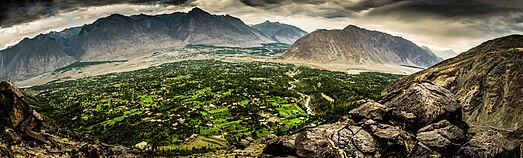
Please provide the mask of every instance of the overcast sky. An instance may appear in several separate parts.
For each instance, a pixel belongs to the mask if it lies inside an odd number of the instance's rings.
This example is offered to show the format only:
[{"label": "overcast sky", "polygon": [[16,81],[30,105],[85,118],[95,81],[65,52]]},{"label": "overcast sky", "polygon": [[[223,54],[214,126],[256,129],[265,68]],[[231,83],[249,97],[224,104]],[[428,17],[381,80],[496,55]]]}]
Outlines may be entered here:
[{"label": "overcast sky", "polygon": [[519,0],[163,0],[157,1],[143,0],[8,0],[0,5],[0,50],[27,37],[31,38],[41,33],[46,33],[50,31],[59,31],[69,27],[78,26],[90,23],[101,17],[107,16],[113,13],[118,13],[126,15],[142,14],[162,14],[180,11],[185,12],[196,6],[214,14],[228,14],[240,18],[248,24],[260,23],[266,20],[277,21],[294,25],[311,32],[317,29],[341,29],[351,24],[400,36],[415,42],[420,46],[425,45],[435,49],[452,49],[458,52],[464,51],[486,40],[511,34],[523,34],[523,2]]}]

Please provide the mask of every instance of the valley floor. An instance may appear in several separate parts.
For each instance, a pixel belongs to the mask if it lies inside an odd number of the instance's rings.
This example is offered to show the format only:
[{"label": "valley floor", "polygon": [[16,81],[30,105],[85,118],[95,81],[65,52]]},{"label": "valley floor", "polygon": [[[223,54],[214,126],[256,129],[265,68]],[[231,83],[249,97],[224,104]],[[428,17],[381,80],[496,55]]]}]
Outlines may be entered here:
[{"label": "valley floor", "polygon": [[408,75],[422,70],[423,69],[400,65],[388,64],[371,64],[361,65],[339,64],[330,64],[312,63],[299,61],[287,60],[279,56],[279,52],[281,52],[285,49],[279,49],[273,50],[271,49],[261,50],[257,48],[239,48],[223,47],[201,46],[189,46],[191,47],[180,49],[166,50],[161,52],[157,52],[134,59],[120,62],[102,62],[80,67],[67,69],[67,71],[57,71],[45,74],[26,80],[16,82],[15,84],[20,87],[28,87],[45,83],[52,82],[72,80],[93,76],[101,75],[120,72],[126,72],[138,70],[167,63],[177,62],[187,60],[201,60],[212,59],[229,62],[269,62],[291,64],[301,66],[305,66],[318,69],[342,72],[350,74],[357,74],[363,72],[378,72],[394,74]]}]

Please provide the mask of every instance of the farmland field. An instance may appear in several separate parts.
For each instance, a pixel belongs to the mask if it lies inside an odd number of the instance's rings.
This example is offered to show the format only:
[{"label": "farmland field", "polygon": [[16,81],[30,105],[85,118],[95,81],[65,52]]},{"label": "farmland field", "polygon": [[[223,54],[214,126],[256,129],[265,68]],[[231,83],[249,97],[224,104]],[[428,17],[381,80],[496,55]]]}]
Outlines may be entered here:
[{"label": "farmland field", "polygon": [[314,69],[287,64],[260,62],[226,62],[215,60],[196,60],[171,63],[145,69],[129,72],[116,73],[63,82],[47,84],[28,88],[38,94],[30,99],[39,111],[55,119],[60,123],[81,132],[93,135],[110,144],[130,146],[143,142],[153,145],[153,149],[175,151],[200,151],[231,148],[238,140],[248,137],[255,138],[264,138],[271,134],[281,135],[308,125],[315,125],[338,120],[347,111],[367,101],[376,99],[384,86],[401,76],[381,73],[362,73],[358,75]]}]

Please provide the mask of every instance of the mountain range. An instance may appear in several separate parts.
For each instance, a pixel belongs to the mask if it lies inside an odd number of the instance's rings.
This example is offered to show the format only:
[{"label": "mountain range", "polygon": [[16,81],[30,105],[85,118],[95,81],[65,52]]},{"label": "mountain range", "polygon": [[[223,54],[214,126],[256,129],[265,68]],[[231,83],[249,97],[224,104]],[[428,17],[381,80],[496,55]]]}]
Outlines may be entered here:
[{"label": "mountain range", "polygon": [[26,38],[19,43],[4,50],[0,51],[0,79],[21,80],[27,79],[79,61],[94,61],[125,60],[149,54],[154,51],[182,47],[188,44],[245,47],[258,46],[265,43],[274,43],[275,41],[267,37],[257,30],[250,27],[237,18],[227,15],[213,15],[198,8],[194,8],[187,13],[177,13],[152,16],[144,15],[126,16],[115,14],[97,20],[91,24],[64,30],[60,32],[54,32],[39,35],[31,39]]},{"label": "mountain range", "polygon": [[317,30],[299,39],[283,56],[288,59],[316,63],[356,64],[397,64],[424,67],[429,67],[443,60],[442,58],[438,57],[430,51],[425,50],[410,41],[403,38],[376,31],[367,30],[353,25],[350,25],[342,30]]},{"label": "mountain range", "polygon": [[308,34],[307,32],[297,27],[290,25],[277,22],[271,22],[267,20],[267,21],[264,22],[259,24],[253,25],[251,27],[258,30],[271,39],[280,43],[290,44],[291,45],[295,42],[300,38]]},{"label": "mountain range", "polygon": [[421,48],[423,48],[425,50],[433,52],[435,55],[444,59],[448,59],[454,57],[458,55],[456,52],[450,49],[448,50],[440,50],[430,49],[430,48],[426,46],[422,46]]}]

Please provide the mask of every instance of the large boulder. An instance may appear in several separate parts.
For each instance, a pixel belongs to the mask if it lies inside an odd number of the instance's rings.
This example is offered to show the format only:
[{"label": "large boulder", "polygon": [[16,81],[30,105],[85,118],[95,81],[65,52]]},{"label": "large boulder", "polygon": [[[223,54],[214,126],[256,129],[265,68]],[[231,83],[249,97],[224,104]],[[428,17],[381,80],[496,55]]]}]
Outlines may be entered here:
[{"label": "large boulder", "polygon": [[468,127],[464,121],[462,121],[461,106],[454,95],[446,89],[428,82],[420,82],[412,85],[407,89],[399,89],[383,97],[379,102],[385,106],[391,108],[395,108],[400,111],[403,111],[414,114],[417,118],[414,124],[408,126],[412,129],[418,129],[432,123],[434,123],[444,119],[450,121],[450,122],[459,126],[465,130],[468,130]]},{"label": "large boulder", "polygon": [[451,156],[455,154],[460,147],[465,141],[465,131],[462,129],[452,124],[448,120],[444,120],[424,127],[417,132],[416,137],[417,140],[424,145],[440,153],[444,156]]}]

